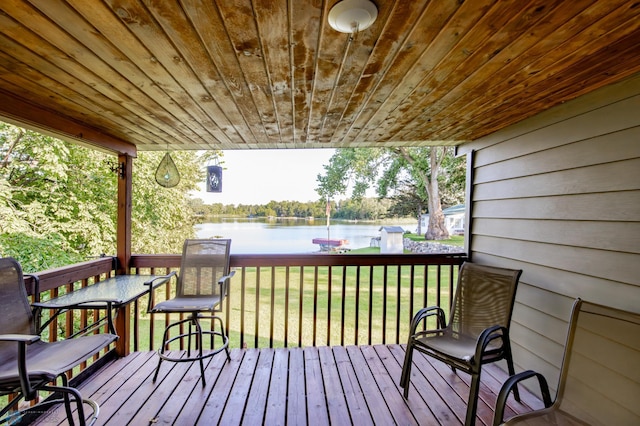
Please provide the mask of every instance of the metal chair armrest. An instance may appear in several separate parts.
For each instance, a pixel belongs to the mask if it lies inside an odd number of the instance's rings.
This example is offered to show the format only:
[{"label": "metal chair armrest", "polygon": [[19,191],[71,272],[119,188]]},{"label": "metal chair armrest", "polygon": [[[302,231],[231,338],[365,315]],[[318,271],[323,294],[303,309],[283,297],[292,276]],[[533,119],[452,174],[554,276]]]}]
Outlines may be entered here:
[{"label": "metal chair armrest", "polygon": [[173,277],[177,277],[177,272],[173,271],[166,275],[157,277],[152,280],[145,282],[144,284],[149,286],[149,301],[147,305],[147,313],[150,313],[153,308],[155,304],[154,291],[156,287],[154,283],[159,280],[163,280],[163,282],[167,282]]},{"label": "metal chair armrest", "polygon": [[432,316],[437,316],[437,326],[440,330],[445,327],[446,321],[444,311],[438,306],[432,306],[420,309],[414,316],[411,322],[410,331],[410,336],[416,335],[416,330],[419,324],[423,321]]},{"label": "metal chair armrest", "polygon": [[235,271],[231,271],[226,275],[222,277],[218,280],[218,285],[219,283],[220,287],[221,300],[226,296],[228,288],[228,283],[231,278],[235,275]]},{"label": "metal chair armrest", "polygon": [[537,378],[542,396],[545,408],[551,407],[552,403],[547,381],[543,375],[532,370],[527,370],[509,377],[502,386],[497,398],[494,415],[493,425],[496,426],[504,423],[504,412],[509,394],[519,382],[533,377]]},{"label": "metal chair armrest", "polygon": [[496,325],[484,329],[477,339],[475,355],[474,359],[479,363],[482,359],[482,355],[486,349],[489,344],[496,339],[501,339],[503,342],[503,346],[507,344],[506,340],[509,338],[508,333],[508,329],[502,326]]},{"label": "metal chair armrest", "polygon": [[9,341],[22,342],[28,345],[40,340],[40,336],[36,335],[18,334],[0,334],[0,341]]}]

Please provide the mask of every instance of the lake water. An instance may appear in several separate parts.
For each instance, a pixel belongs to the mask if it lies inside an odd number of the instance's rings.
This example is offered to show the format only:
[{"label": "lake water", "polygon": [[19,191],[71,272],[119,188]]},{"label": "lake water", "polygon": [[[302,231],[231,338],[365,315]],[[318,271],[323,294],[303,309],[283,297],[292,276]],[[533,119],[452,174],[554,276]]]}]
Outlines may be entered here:
[{"label": "lake water", "polygon": [[[197,238],[232,238],[231,253],[238,254],[265,253],[310,253],[319,251],[319,246],[311,242],[313,238],[347,239],[349,243],[346,247],[352,249],[369,247],[371,239],[380,235],[379,229],[383,224],[370,222],[362,223],[332,221],[328,233],[325,220],[310,221],[302,219],[277,219],[221,218],[214,222],[195,225]],[[396,224],[407,230],[413,230],[416,224]],[[385,222],[385,226],[397,225]]]}]

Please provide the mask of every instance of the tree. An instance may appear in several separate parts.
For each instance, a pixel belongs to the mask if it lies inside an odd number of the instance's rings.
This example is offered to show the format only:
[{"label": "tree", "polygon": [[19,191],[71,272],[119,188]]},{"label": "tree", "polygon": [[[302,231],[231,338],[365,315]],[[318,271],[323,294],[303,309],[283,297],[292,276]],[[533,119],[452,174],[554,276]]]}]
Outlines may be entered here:
[{"label": "tree", "polygon": [[420,196],[416,184],[408,179],[405,179],[399,183],[399,187],[394,195],[390,197],[392,204],[389,209],[389,214],[396,216],[412,216],[416,218],[417,222],[417,234],[422,234],[422,222],[421,217],[425,210],[426,203],[424,200],[424,196]]},{"label": "tree", "polygon": [[[109,163],[115,161],[113,156],[0,122],[0,255],[17,257],[26,271],[36,271],[78,262],[105,253],[115,253],[116,239],[117,175],[110,170]],[[163,188],[155,182],[155,170],[165,152],[140,152],[133,165],[133,202],[132,251],[142,253],[179,253],[184,239],[193,236],[194,212],[188,194],[204,177],[203,162],[195,151],[171,153],[181,175],[181,183],[174,188]]]},{"label": "tree", "polygon": [[416,204],[413,211],[421,213],[422,205],[427,204],[430,220],[425,239],[446,239],[449,235],[445,225],[440,194],[440,183],[446,180],[446,175],[450,170],[456,170],[461,159],[451,159],[448,147],[399,147],[397,148],[349,148],[337,150],[329,164],[324,166],[325,172],[317,178],[319,184],[316,190],[320,196],[330,198],[340,194],[344,194],[352,187],[352,197],[359,198],[365,194],[367,189],[375,185],[378,197],[399,196],[404,192],[403,202],[413,199]]},{"label": "tree", "polygon": [[[111,218],[115,216],[116,207],[114,202],[109,200],[115,192],[117,177],[106,168],[106,154],[62,142],[54,138],[6,124],[0,124],[1,192],[0,209],[7,211],[7,215],[3,216],[1,250],[17,258],[28,266],[33,265],[43,269],[59,265],[57,261],[77,261],[101,254],[113,247],[115,240],[115,224]],[[45,252],[37,253],[33,247],[48,248]]]},{"label": "tree", "polygon": [[[401,147],[393,150],[404,159],[409,166],[411,176],[415,179],[419,188],[425,188],[427,195],[427,202],[429,214],[429,221],[425,239],[430,240],[437,240],[446,239],[450,236],[445,225],[445,219],[442,209],[439,184],[438,178],[441,171],[441,166],[447,154],[447,147],[435,147],[427,148],[428,152],[424,149],[410,149]],[[428,163],[425,161],[428,153]]]}]

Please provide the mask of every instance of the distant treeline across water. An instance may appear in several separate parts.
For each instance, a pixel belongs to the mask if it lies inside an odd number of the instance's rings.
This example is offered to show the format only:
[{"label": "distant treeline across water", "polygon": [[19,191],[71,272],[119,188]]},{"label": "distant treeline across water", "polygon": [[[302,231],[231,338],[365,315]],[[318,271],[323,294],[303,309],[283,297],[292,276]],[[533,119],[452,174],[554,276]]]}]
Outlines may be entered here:
[{"label": "distant treeline across water", "polygon": [[218,218],[209,222],[196,225],[196,233],[198,238],[232,238],[231,252],[239,254],[262,253],[311,253],[319,251],[319,246],[311,242],[315,238],[344,239],[349,240],[348,248],[353,249],[365,247],[369,247],[371,239],[380,236],[380,227],[384,225],[395,225],[403,227],[407,231],[415,231],[416,224],[405,220],[401,223],[379,222],[358,222],[336,221],[332,220],[328,229],[324,219],[315,220],[274,218],[270,219],[260,218]]}]

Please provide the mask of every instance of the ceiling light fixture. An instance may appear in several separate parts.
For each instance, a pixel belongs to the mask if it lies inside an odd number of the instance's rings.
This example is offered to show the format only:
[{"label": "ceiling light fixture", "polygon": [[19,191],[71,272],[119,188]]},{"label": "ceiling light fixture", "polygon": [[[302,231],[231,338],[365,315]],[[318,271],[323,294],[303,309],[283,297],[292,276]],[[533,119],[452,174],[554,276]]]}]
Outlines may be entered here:
[{"label": "ceiling light fixture", "polygon": [[344,33],[356,33],[365,29],[372,25],[376,20],[378,11],[376,6],[371,0],[343,0],[333,6],[328,15],[328,21],[330,26],[337,31]]}]

